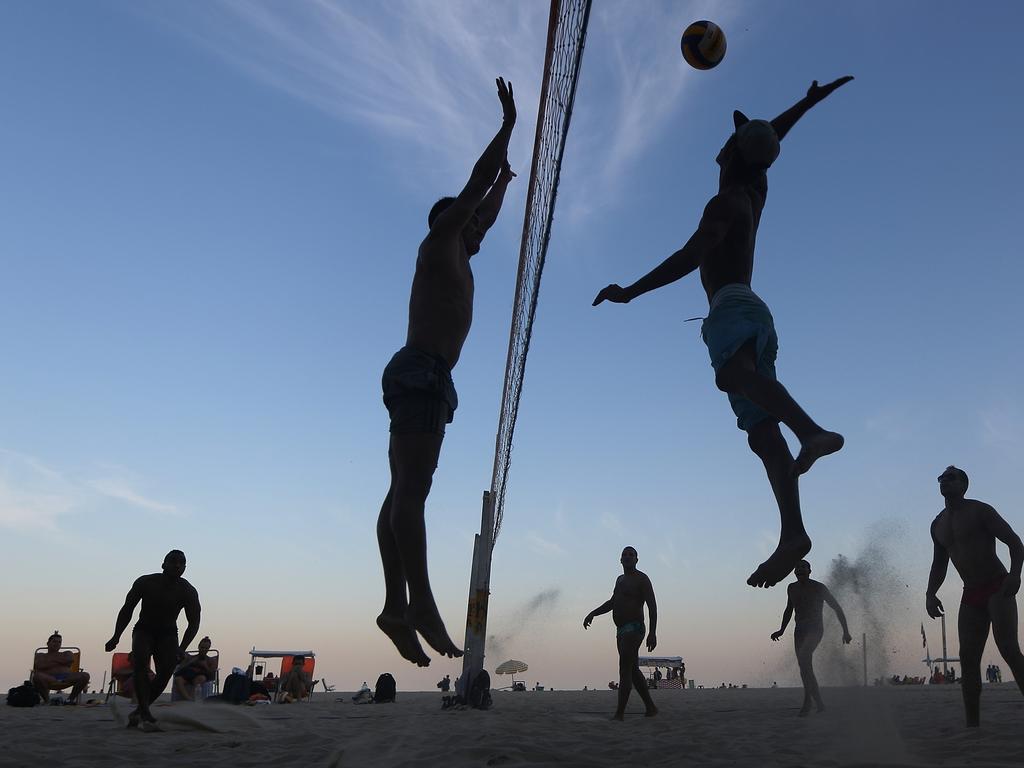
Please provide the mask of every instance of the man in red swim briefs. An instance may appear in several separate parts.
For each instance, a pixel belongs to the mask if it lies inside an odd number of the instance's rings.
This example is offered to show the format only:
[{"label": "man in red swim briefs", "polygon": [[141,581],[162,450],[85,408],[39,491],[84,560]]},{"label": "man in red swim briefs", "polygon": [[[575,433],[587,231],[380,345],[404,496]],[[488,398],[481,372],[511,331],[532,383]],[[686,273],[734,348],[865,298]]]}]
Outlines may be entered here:
[{"label": "man in red swim briefs", "polygon": [[[950,560],[963,580],[964,586],[958,621],[962,676],[961,683],[967,727],[979,726],[981,682],[980,665],[990,626],[999,652],[1010,667],[1020,689],[1024,694],[1024,657],[1019,646],[1016,596],[1021,584],[1021,571],[1024,564],[1024,543],[992,506],[976,500],[964,499],[969,483],[966,471],[950,465],[938,478],[940,492],[947,503],[931,525],[934,552],[926,596],[926,610],[933,619],[943,615],[943,605],[936,595],[945,578]],[[1008,546],[1011,562],[1009,574],[996,554],[996,538]]]}]

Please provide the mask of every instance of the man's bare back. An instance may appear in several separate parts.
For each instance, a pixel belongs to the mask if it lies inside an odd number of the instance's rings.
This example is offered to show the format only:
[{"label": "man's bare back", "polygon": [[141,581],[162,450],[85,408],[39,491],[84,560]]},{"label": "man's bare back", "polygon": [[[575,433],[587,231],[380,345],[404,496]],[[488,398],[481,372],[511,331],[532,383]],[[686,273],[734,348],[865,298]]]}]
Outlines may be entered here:
[{"label": "man's bare back", "polygon": [[613,621],[617,627],[633,622],[644,622],[644,606],[649,594],[653,594],[653,587],[649,578],[646,574],[638,570],[622,574],[618,577],[613,591],[612,602],[612,609]]},{"label": "man's bare back", "polygon": [[[766,180],[762,190],[753,186],[731,187],[722,191],[711,200],[705,210],[704,216],[719,220],[708,223],[712,226],[721,226],[724,230],[721,240],[710,247],[700,265],[700,278],[709,302],[723,286],[734,283],[751,285],[756,236],[767,189]],[[706,225],[702,218],[701,226]]]},{"label": "man's bare back", "polygon": [[986,503],[971,499],[964,499],[961,506],[955,510],[944,508],[936,517],[931,526],[931,534],[934,541],[945,549],[952,563],[964,582],[965,589],[982,586],[1001,576],[1006,575],[1007,570],[996,554],[996,538],[990,527],[996,519],[1001,520],[996,510]]},{"label": "man's bare back", "polygon": [[[452,368],[456,366],[472,323],[474,291],[474,280],[466,242],[461,236],[434,240],[428,236],[420,246],[410,298],[407,344],[430,354],[439,356]],[[473,230],[466,238],[475,241],[478,249],[481,236],[475,214],[473,221],[467,228]]]}]

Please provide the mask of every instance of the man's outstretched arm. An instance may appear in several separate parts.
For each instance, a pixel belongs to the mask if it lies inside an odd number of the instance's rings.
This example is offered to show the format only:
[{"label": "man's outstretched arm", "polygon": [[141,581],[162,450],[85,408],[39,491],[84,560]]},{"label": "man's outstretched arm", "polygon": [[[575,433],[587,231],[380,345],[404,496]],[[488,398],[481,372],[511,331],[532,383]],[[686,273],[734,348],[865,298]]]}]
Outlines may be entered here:
[{"label": "man's outstretched arm", "polygon": [[585,629],[589,628],[590,625],[595,617],[607,613],[613,609],[613,598],[610,599],[589,613],[582,623]]},{"label": "man's outstretched arm", "polygon": [[791,594],[787,596],[787,604],[783,614],[781,625],[779,630],[771,635],[772,641],[777,641],[784,633],[793,614],[793,607]]},{"label": "man's outstretched arm", "polygon": [[656,635],[658,615],[655,595],[651,581],[648,577],[646,580],[646,593],[645,598],[648,610],[650,627],[648,633],[646,646],[649,653],[654,651],[657,644],[657,639]]},{"label": "man's outstretched arm", "polygon": [[1024,545],[1020,538],[994,508],[987,505],[986,527],[995,537],[1008,546],[1011,560],[1009,574],[1004,582],[1003,592],[1005,597],[1014,597],[1020,589],[1022,567],[1024,563]]},{"label": "man's outstretched arm", "polygon": [[130,621],[134,612],[135,608],[142,598],[142,588],[141,584],[142,578],[136,580],[126,597],[125,602],[117,616],[114,633],[111,638],[105,645],[105,650],[109,652],[113,651],[119,642],[120,638]]},{"label": "man's outstretched arm", "polygon": [[508,184],[516,175],[511,169],[507,159],[503,162],[497,178],[478,207],[477,212],[481,232],[486,233],[495,222],[500,211]]},{"label": "man's outstretched arm", "polygon": [[626,303],[643,294],[677,281],[700,267],[705,257],[726,235],[732,218],[733,204],[729,199],[716,195],[707,205],[697,230],[682,248],[676,251],[646,275],[626,288],[613,284],[601,290],[593,302],[593,307],[606,300],[616,303]]},{"label": "man's outstretched arm", "polygon": [[852,641],[845,615],[841,607],[829,590],[825,586],[824,591],[824,600],[835,612],[843,630],[843,643],[848,644]]},{"label": "man's outstretched arm", "polygon": [[937,591],[944,581],[947,572],[949,561],[949,555],[946,549],[935,539],[933,522],[932,538],[933,542],[933,561],[930,570],[926,595],[926,611],[931,618],[938,618],[943,615],[944,609],[941,602],[937,597]]},{"label": "man's outstretched arm", "polygon": [[797,121],[812,107],[821,101],[842,85],[854,79],[853,76],[844,76],[824,86],[819,86],[817,80],[813,81],[805,97],[770,122],[780,142]]},{"label": "man's outstretched arm", "polygon": [[517,115],[512,86],[499,77],[496,81],[499,98],[503,111],[503,123],[474,166],[469,181],[452,204],[439,215],[428,237],[451,236],[459,235],[472,215],[476,212],[484,197],[493,186],[506,158],[509,141],[515,124]]}]

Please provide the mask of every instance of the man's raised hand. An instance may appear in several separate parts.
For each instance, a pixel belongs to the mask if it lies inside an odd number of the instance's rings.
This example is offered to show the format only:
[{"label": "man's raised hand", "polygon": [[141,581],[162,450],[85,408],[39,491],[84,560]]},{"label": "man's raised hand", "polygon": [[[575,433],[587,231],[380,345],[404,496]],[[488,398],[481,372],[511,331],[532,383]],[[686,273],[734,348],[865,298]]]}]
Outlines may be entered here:
[{"label": "man's raised hand", "polygon": [[511,168],[506,157],[498,176],[498,180],[507,183],[517,176],[517,175]]},{"label": "man's raised hand", "polygon": [[819,86],[818,81],[813,81],[807,93],[807,97],[816,103],[821,101],[838,88],[848,82],[853,80],[854,76],[845,76],[823,86]]},{"label": "man's raised hand", "polygon": [[615,303],[627,303],[632,299],[626,290],[617,284],[611,284],[599,292],[593,302],[592,306],[596,306],[606,300]]},{"label": "man's raised hand", "polygon": [[517,114],[513,90],[511,82],[506,83],[502,77],[497,77],[496,81],[499,99],[503,109],[503,123],[510,125],[515,125]]}]

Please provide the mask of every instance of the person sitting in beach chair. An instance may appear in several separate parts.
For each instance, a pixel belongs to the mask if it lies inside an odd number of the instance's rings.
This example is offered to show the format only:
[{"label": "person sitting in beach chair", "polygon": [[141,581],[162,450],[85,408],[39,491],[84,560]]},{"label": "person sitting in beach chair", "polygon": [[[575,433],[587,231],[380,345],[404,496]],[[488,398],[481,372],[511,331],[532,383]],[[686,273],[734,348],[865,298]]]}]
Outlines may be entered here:
[{"label": "person sitting in beach chair", "polygon": [[77,704],[82,691],[87,691],[90,678],[89,674],[80,670],[80,651],[77,647],[67,648],[62,647],[62,637],[56,629],[48,639],[45,647],[37,648],[34,655],[31,677],[31,682],[44,703],[48,702],[50,690],[62,690],[69,687],[72,689],[68,700],[68,704]]},{"label": "person sitting in beach chair", "polygon": [[[134,703],[136,700],[133,676],[134,662],[132,654],[128,653],[113,653],[111,661],[111,676],[106,695],[105,702],[112,695],[128,698]],[[155,679],[155,672],[149,668],[148,675],[150,680]]]},{"label": "person sitting in beach chair", "polygon": [[177,699],[194,701],[198,691],[203,699],[213,694],[219,666],[219,653],[211,656],[210,652],[212,643],[208,635],[198,642],[198,651],[194,654],[189,654],[174,673],[173,692],[172,699]]},{"label": "person sitting in beach chair", "polygon": [[310,697],[315,683],[312,679],[312,674],[316,660],[299,655],[288,657],[283,657],[277,699],[278,703],[288,703]]}]

